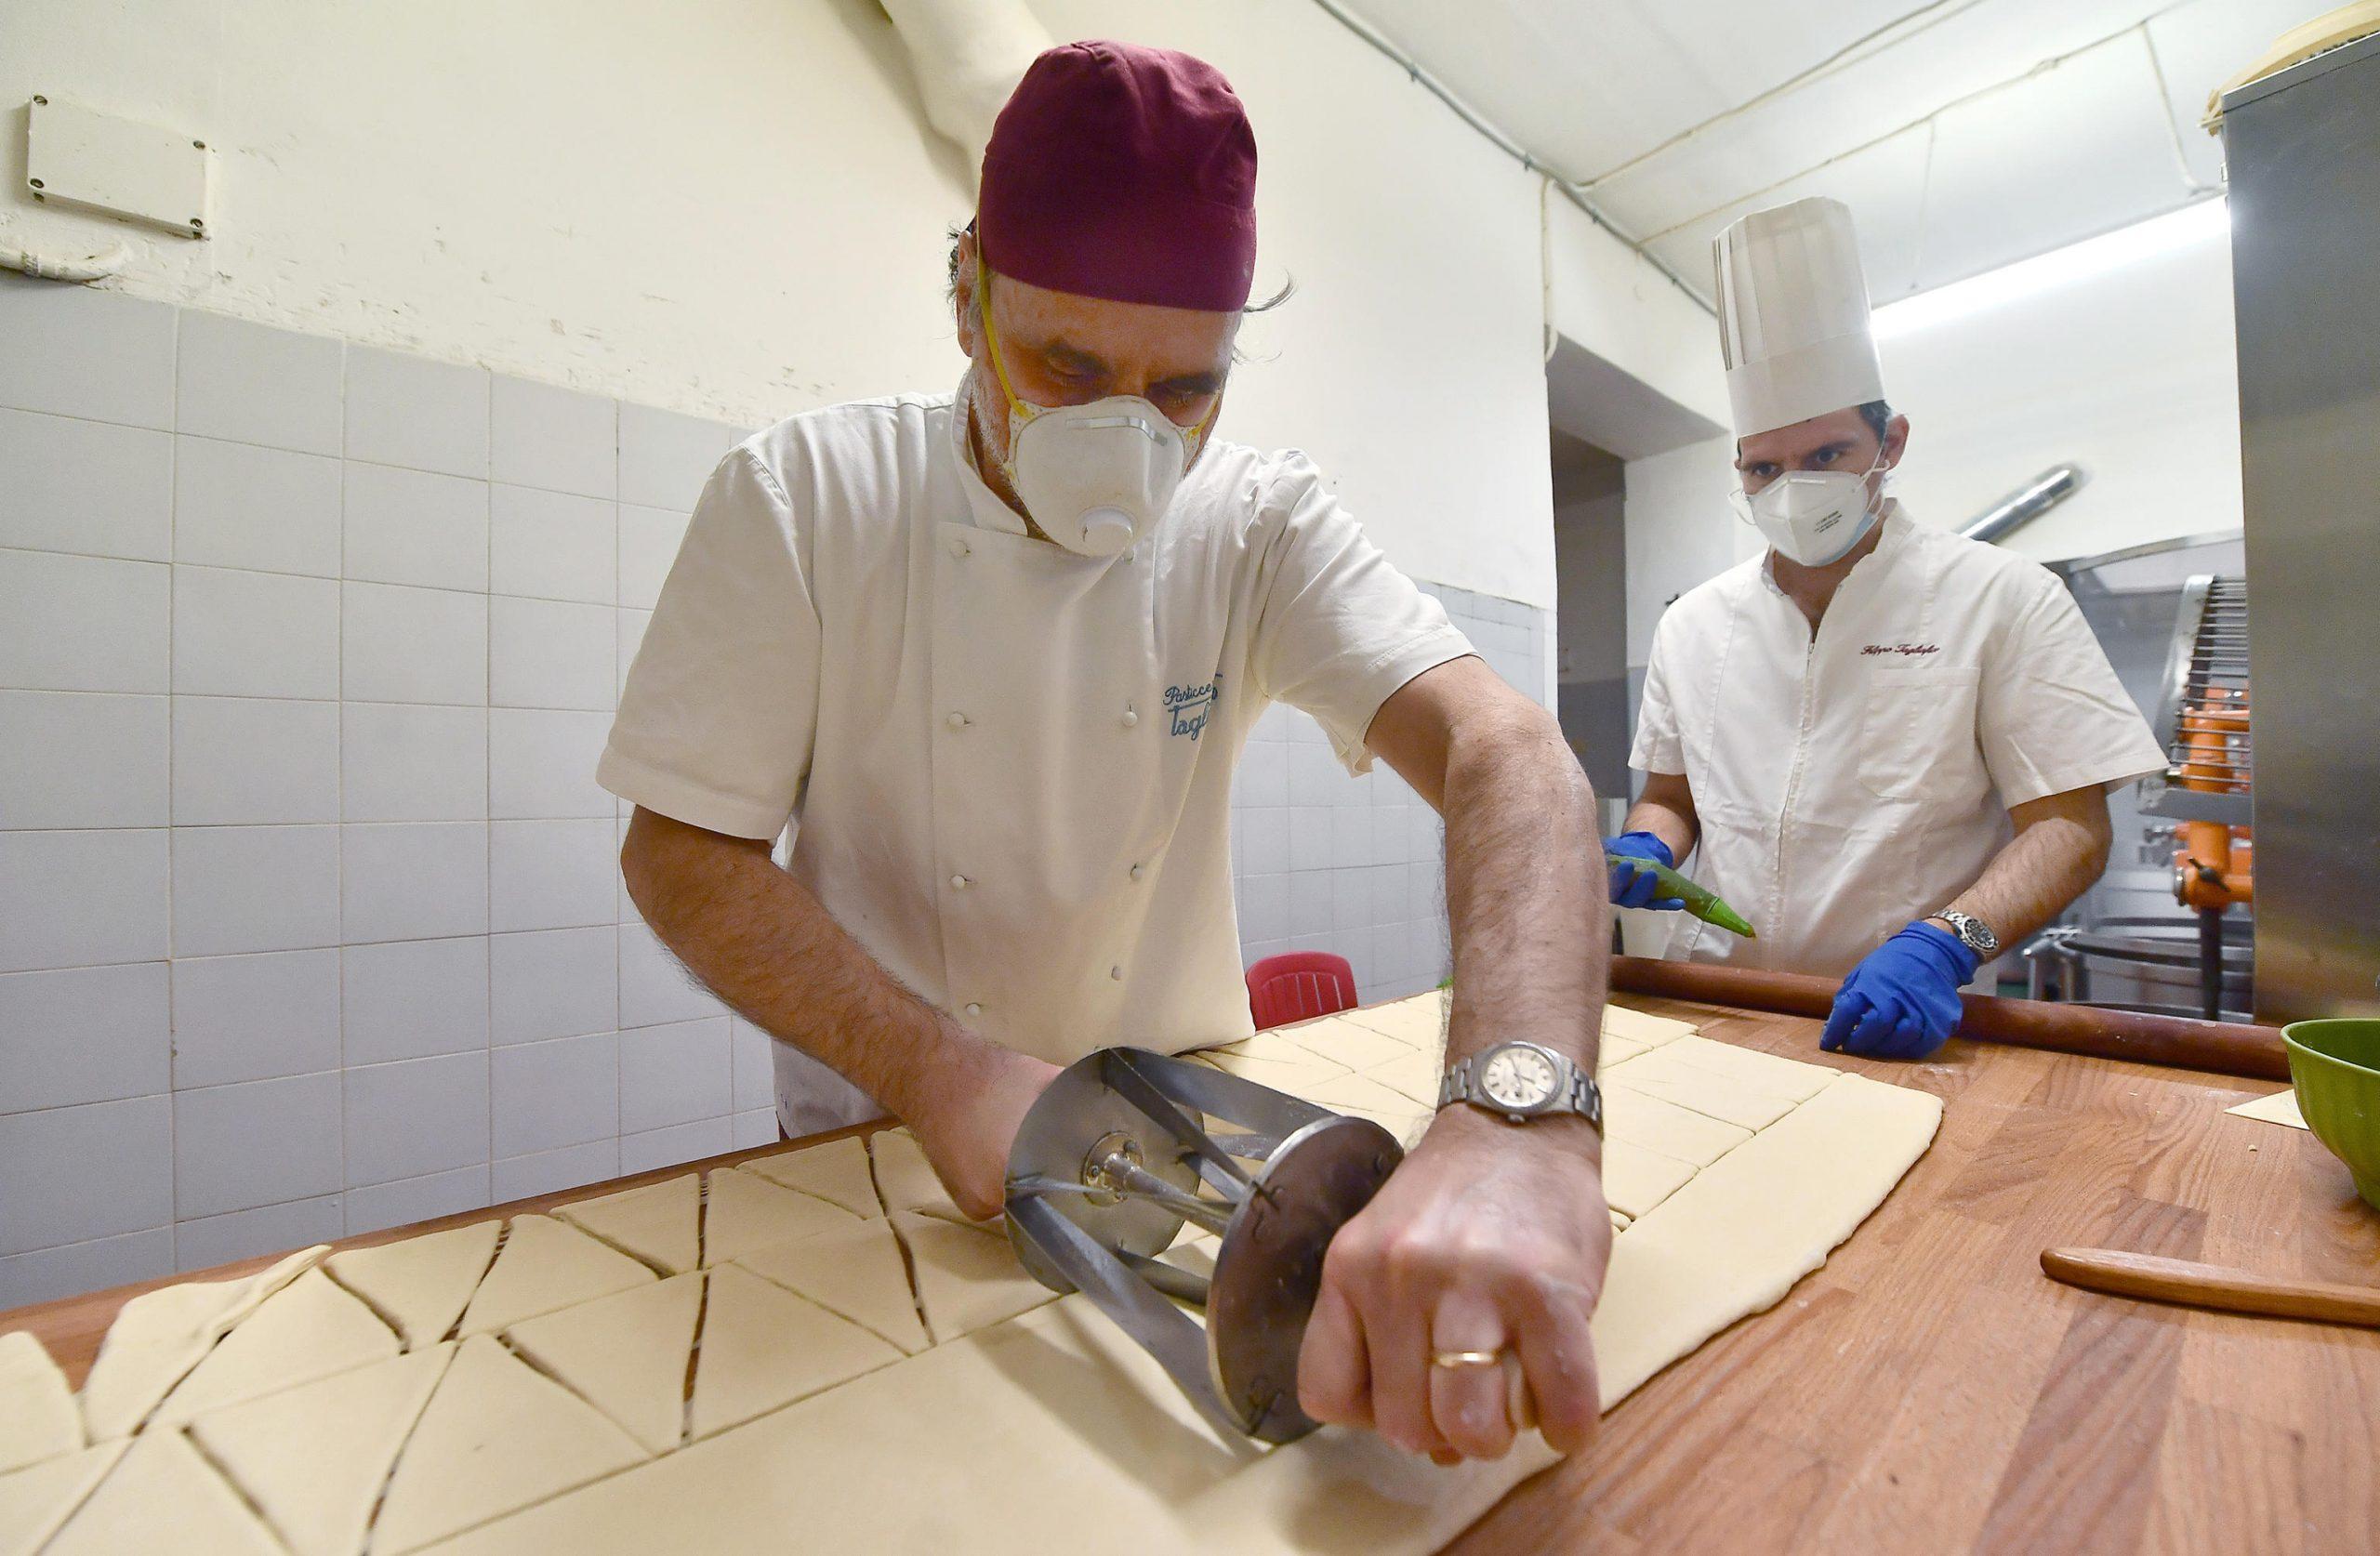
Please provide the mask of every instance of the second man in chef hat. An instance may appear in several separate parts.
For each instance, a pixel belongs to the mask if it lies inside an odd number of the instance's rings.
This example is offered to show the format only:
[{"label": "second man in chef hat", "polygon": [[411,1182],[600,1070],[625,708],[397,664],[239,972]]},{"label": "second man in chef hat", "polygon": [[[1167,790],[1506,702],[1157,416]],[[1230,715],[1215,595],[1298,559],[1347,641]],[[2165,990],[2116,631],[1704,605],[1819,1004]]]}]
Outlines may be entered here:
[{"label": "second man in chef hat", "polygon": [[[1690,591],[1670,606],[1656,630],[1631,762],[1647,780],[1611,851],[1669,864],[1699,852],[1691,874],[1758,926],[1752,941],[1678,915],[1665,955],[1844,978],[1820,1046],[1879,1057],[1924,1057],[1956,1025],[1960,989],[2000,952],[2049,921],[2098,878],[2110,846],[2107,792],[2163,767],[2163,756],[2059,579],[2031,560],[1914,521],[1886,489],[1910,443],[1910,422],[1886,402],[1851,213],[1838,201],[1814,197],[1744,217],[1714,243],[1722,344],[1737,437],[1738,512],[1766,542],[1763,553]],[[1623,862],[1611,870],[1615,903],[1672,909],[1649,877]]]}]

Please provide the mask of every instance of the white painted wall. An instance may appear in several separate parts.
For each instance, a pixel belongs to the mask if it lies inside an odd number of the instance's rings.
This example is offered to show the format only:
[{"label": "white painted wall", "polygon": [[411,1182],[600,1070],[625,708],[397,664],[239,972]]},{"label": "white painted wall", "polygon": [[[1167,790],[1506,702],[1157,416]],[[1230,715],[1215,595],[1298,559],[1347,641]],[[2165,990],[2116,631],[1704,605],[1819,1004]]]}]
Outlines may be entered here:
[{"label": "white painted wall", "polygon": [[[198,244],[31,204],[12,177],[0,217],[10,238],[81,254],[127,236],[135,257],[120,285],[133,294],[748,424],[852,397],[946,386],[960,370],[942,297],[945,228],[972,205],[957,156],[929,138],[896,36],[868,0],[721,0],[694,8],[595,0],[322,6],[303,0],[123,0],[104,6],[31,0],[0,8],[0,102],[42,93],[186,130],[218,149],[213,240]],[[1260,286],[1295,276],[1297,300],[1252,326],[1224,425],[1227,436],[1313,453],[1395,560],[1417,576],[1547,607],[1554,595],[1542,368],[1540,184],[1315,7],[1238,0],[1162,8],[1113,0],[1044,0],[1035,7],[1055,36],[1111,35],[1190,48],[1223,66],[1249,102],[1262,145]]]},{"label": "white painted wall", "polygon": [[[2241,522],[2239,418],[2228,236],[2203,221],[2194,237],[2132,261],[1901,331],[1886,326],[1880,344],[1889,398],[1912,419],[1912,442],[1894,489],[1918,521],[1956,527],[2050,465],[2072,460],[2090,477],[2082,492],[2009,538],[2013,549],[2044,560],[2087,555],[2178,534],[2234,528]],[[1758,549],[1757,538],[1727,508],[1733,441],[1724,437],[1628,465],[1629,663],[1643,666],[1661,608],[1678,593]]]},{"label": "white painted wall", "polygon": [[1569,202],[1557,196],[1546,200],[1547,318],[1556,331],[1676,403],[1723,427],[1729,415],[1713,316]]},{"label": "white painted wall", "polygon": [[2237,373],[2228,229],[2202,221],[2190,240],[2112,270],[1902,332],[1888,330],[1880,343],[1888,393],[1912,420],[1912,440],[1897,491],[1913,514],[1930,522],[1957,526],[2052,464],[2069,460],[2083,466],[2089,481],[2073,498],[2009,537],[2010,548],[2044,560],[2090,555],[2160,538],[2238,527],[2242,518]]}]

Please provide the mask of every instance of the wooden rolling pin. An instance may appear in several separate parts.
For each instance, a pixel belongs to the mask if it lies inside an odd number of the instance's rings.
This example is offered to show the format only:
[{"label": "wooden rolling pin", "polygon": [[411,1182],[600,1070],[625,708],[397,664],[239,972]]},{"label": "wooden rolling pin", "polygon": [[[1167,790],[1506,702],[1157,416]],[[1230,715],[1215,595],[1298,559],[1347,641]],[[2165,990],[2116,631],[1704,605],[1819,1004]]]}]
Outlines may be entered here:
[{"label": "wooden rolling pin", "polygon": [[[2090,1006],[1971,995],[1963,996],[1964,1013],[1955,1035],[1976,1040],[2269,1080],[2290,1079],[2282,1036],[2276,1028],[2112,1010]],[[1804,974],[1618,956],[1612,959],[1610,982],[1615,990],[1824,1019],[1831,1009],[1840,981]]]},{"label": "wooden rolling pin", "polygon": [[2107,1294],[2238,1312],[2380,1328],[2380,1289],[2288,1279],[2206,1264],[2113,1249],[2045,1249],[2039,1259],[2045,1274],[2062,1283]]}]

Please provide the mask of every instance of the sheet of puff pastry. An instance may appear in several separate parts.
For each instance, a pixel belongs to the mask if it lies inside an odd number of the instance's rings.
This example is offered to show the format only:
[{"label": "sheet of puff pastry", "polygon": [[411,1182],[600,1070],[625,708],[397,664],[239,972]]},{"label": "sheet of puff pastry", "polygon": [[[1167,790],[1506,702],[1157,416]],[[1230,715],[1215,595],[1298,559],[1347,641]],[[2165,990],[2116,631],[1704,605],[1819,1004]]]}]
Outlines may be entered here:
[{"label": "sheet of puff pastry", "polygon": [[850,1213],[820,1198],[778,1184],[762,1176],[736,1167],[715,1169],[708,1175],[704,1222],[704,1263],[715,1267],[767,1246],[849,1225],[856,1219]]},{"label": "sheet of puff pastry", "polygon": [[462,1337],[496,1333],[522,1320],[657,1280],[652,1268],[563,1221],[536,1214],[514,1217],[506,1229],[504,1243],[462,1314],[457,1332]]},{"label": "sheet of puff pastry", "polygon": [[[698,1509],[713,1549],[764,1547],[792,1527],[819,1549],[962,1549],[1003,1556],[1079,1548],[1083,1529],[1130,1529],[1135,1552],[1398,1553],[1434,1550],[1554,1456],[1532,1435],[1503,1460],[1441,1470],[1364,1433],[1329,1431],[1276,1451],[1222,1440],[1205,1427],[1152,1360],[1078,1297],[1066,1298],[852,1380],[651,1463],[472,1533],[448,1549],[479,1556],[568,1549],[575,1556],[640,1553],[668,1545]],[[1620,1234],[1593,1333],[1606,1407],[1733,1320],[1774,1303],[1870,1213],[1931,1141],[1941,1109],[1931,1095],[1840,1075],[1773,1125],[1711,1164]],[[898,1496],[853,1495],[897,1472]],[[898,1471],[888,1470],[880,1444],[903,1443]]]},{"label": "sheet of puff pastry", "polygon": [[906,1354],[915,1354],[932,1345],[911,1286],[906,1256],[890,1220],[879,1217],[757,1250],[737,1259],[738,1264],[888,1340]]},{"label": "sheet of puff pastry", "polygon": [[694,1271],[514,1324],[503,1338],[517,1354],[601,1410],[649,1453],[664,1453],[679,1444],[684,1430],[686,1375],[703,1310],[704,1276]]}]

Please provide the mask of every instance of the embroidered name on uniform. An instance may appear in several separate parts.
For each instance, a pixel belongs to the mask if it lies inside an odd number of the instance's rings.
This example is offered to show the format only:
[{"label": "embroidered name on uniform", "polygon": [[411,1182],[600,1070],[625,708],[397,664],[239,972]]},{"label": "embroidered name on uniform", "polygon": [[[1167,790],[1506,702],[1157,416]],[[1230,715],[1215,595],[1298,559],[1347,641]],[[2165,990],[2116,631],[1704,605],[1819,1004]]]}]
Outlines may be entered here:
[{"label": "embroidered name on uniform", "polygon": [[1163,697],[1170,719],[1170,734],[1176,736],[1187,735],[1195,744],[1198,739],[1211,714],[1220,685],[1220,677],[1201,685],[1168,686]]},{"label": "embroidered name on uniform", "polygon": [[1923,656],[1936,654],[1940,651],[1937,645],[1899,643],[1891,645],[1876,644],[1866,645],[1861,651],[1863,655],[1883,655]]}]

